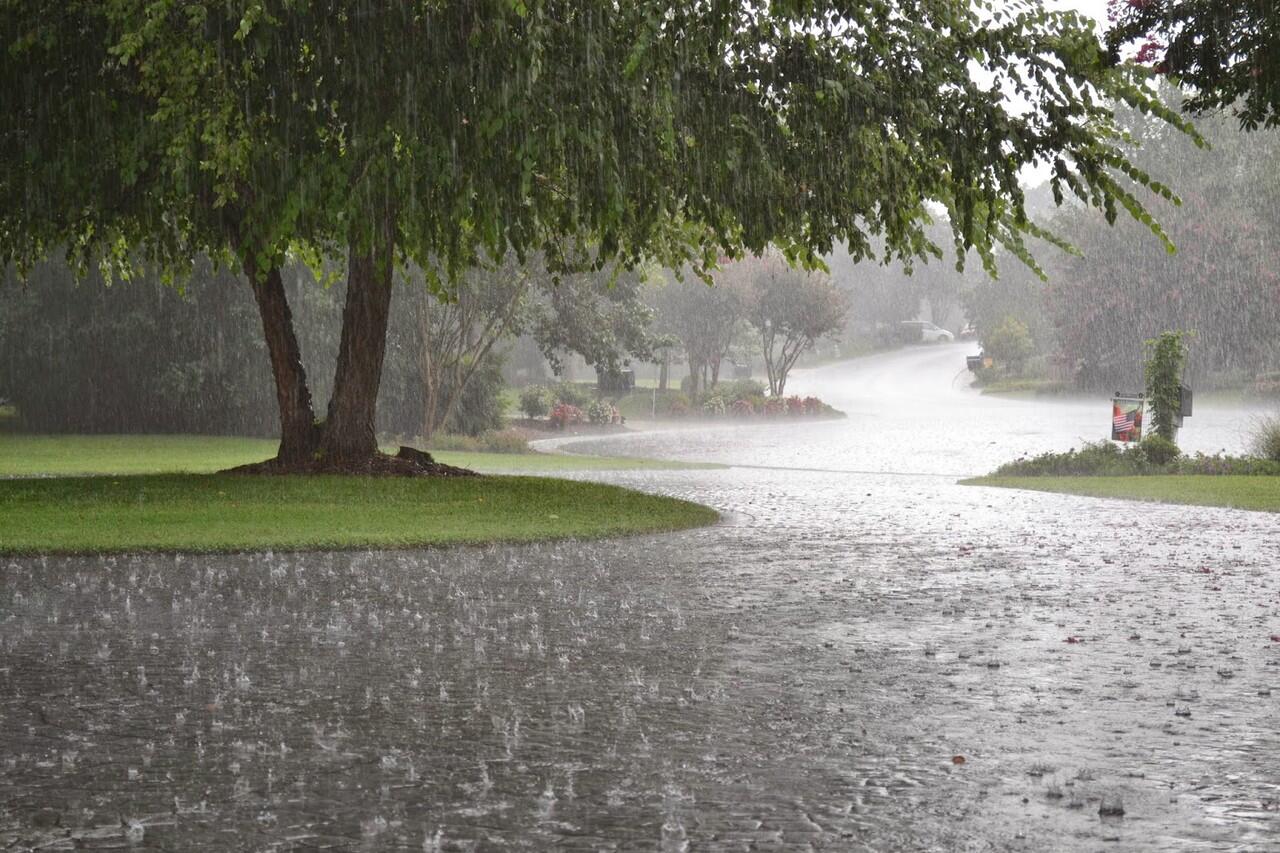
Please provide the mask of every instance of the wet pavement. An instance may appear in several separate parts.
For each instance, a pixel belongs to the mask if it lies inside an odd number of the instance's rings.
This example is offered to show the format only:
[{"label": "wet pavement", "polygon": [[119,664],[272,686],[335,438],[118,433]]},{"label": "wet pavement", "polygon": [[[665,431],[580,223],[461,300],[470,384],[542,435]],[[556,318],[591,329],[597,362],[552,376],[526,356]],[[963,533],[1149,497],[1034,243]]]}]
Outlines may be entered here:
[{"label": "wet pavement", "polygon": [[[848,421],[630,436],[591,443],[601,449],[772,466],[591,475],[702,501],[726,512],[722,525],[676,535],[542,546],[421,552],[5,561],[0,585],[0,849],[431,850],[435,849],[1280,850],[1280,641],[1280,522],[1275,515],[955,486],[956,475],[981,472],[1014,453],[1061,446],[1108,417],[1096,404],[990,401],[952,383],[954,346],[831,366],[796,378],[852,413]],[[1185,447],[1238,446],[1240,412],[1201,410],[1182,437]]]}]

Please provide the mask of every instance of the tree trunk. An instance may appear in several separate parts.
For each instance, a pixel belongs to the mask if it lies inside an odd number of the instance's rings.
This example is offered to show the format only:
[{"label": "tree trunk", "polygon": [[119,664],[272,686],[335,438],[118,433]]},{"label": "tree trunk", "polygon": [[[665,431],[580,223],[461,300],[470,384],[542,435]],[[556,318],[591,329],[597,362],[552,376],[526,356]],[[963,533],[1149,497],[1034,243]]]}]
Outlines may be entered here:
[{"label": "tree trunk", "polygon": [[430,442],[440,424],[439,412],[440,404],[440,379],[430,367],[424,365],[423,376],[424,381],[423,412],[420,431],[424,446],[430,447]]},{"label": "tree trunk", "polygon": [[329,405],[321,447],[326,464],[338,466],[372,459],[377,453],[375,430],[376,404],[385,354],[393,269],[392,243],[388,229],[368,251],[351,246],[346,298],[333,393]]},{"label": "tree trunk", "polygon": [[430,296],[422,295],[423,301],[417,305],[416,314],[420,336],[419,345],[419,367],[424,391],[420,431],[420,436],[425,446],[429,446],[437,425],[437,413],[439,404],[440,366],[434,356],[433,349],[433,332],[429,302]]},{"label": "tree trunk", "polygon": [[292,315],[284,288],[279,267],[272,267],[260,276],[252,264],[246,264],[246,269],[260,314],[272,369],[279,411],[281,438],[276,460],[286,466],[294,466],[309,460],[317,448],[319,436],[299,345],[294,331]]},{"label": "tree trunk", "polygon": [[667,391],[668,387],[669,356],[664,355],[660,364],[658,384],[658,389],[661,393]]}]

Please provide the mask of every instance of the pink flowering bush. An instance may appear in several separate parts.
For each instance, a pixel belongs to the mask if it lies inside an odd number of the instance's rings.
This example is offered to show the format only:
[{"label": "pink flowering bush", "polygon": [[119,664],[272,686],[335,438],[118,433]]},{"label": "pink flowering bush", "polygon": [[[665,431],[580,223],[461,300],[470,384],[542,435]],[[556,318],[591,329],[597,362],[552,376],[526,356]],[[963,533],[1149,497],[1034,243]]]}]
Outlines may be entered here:
[{"label": "pink flowering bush", "polygon": [[559,403],[552,408],[549,418],[552,425],[557,429],[563,429],[570,425],[583,423],[584,419],[583,413],[578,407],[565,403]]}]

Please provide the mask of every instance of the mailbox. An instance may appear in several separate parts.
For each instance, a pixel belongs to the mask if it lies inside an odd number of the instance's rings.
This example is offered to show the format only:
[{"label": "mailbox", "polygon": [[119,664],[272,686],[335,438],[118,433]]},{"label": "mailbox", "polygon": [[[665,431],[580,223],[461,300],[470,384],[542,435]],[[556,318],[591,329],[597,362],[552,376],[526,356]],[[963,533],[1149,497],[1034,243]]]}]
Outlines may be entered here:
[{"label": "mailbox", "polygon": [[1176,427],[1182,427],[1184,418],[1191,416],[1193,405],[1193,397],[1191,389],[1184,385],[1179,387],[1179,406],[1174,415],[1174,423]]}]

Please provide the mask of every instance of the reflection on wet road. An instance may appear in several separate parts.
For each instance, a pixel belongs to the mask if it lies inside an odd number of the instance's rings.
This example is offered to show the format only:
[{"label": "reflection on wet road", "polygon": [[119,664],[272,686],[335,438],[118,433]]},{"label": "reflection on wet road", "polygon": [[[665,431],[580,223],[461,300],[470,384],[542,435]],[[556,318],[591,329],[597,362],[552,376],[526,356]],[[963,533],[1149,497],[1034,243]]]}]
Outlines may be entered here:
[{"label": "reflection on wet road", "polygon": [[[780,428],[705,430],[600,443],[612,451],[869,473],[751,469],[621,472],[609,480],[700,500],[727,511],[723,525],[673,536],[531,547],[426,552],[7,561],[0,589],[0,847],[55,849],[593,849],[1066,850],[1280,850],[1280,641],[1280,533],[1275,516],[1219,509],[1160,506],[954,486],[955,475],[981,472],[1012,452],[1044,449],[1096,418],[1096,406],[993,403],[952,387],[945,350],[913,350],[895,357],[827,368],[797,379],[797,389],[843,386],[849,421]],[[1023,443],[1010,452],[1007,434],[985,435],[993,419]],[[883,402],[858,401],[859,386]]]}]

